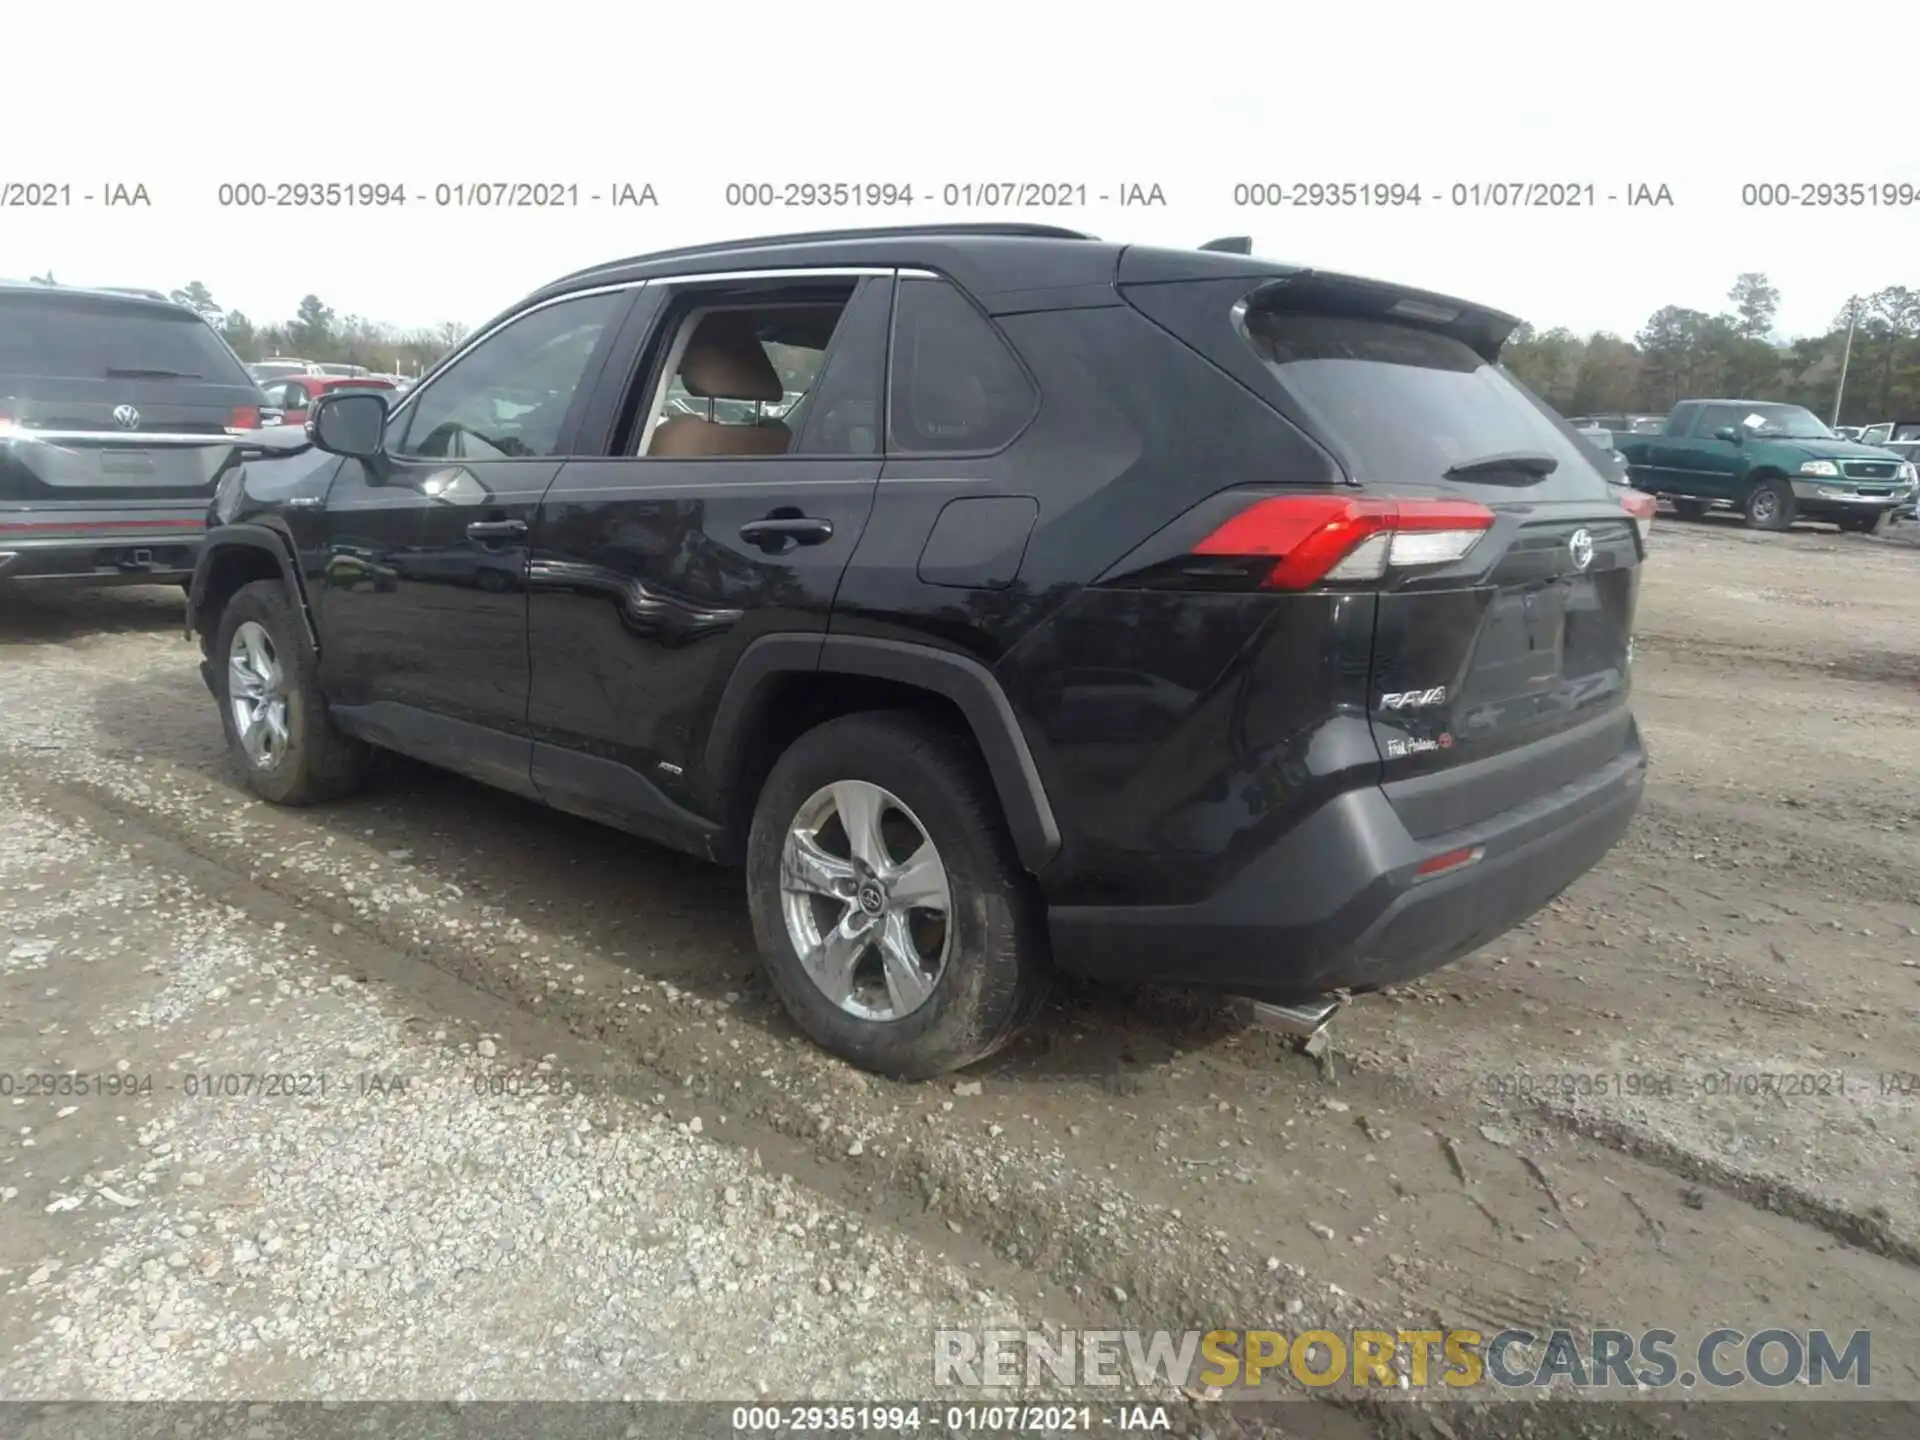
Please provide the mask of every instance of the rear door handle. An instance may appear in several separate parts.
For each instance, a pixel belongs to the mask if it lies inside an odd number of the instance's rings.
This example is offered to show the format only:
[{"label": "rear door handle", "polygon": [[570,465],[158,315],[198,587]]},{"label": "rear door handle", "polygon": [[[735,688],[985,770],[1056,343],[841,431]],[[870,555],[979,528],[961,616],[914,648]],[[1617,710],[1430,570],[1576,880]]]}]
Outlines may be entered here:
[{"label": "rear door handle", "polygon": [[816,517],[792,516],[788,517],[770,517],[745,523],[740,527],[739,534],[748,543],[770,548],[788,545],[819,545],[832,537],[834,527],[830,520]]},{"label": "rear door handle", "polygon": [[470,523],[464,531],[470,539],[489,540],[524,537],[528,532],[528,523],[522,520],[508,520],[482,521]]}]

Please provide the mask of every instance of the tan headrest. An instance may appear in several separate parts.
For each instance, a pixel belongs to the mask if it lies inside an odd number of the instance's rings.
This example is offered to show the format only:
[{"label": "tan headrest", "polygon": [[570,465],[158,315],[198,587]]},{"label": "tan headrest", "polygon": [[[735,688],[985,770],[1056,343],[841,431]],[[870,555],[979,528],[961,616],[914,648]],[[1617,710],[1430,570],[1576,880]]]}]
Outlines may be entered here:
[{"label": "tan headrest", "polygon": [[746,312],[720,310],[703,318],[688,344],[680,366],[680,379],[689,394],[697,398],[773,402],[783,399],[784,386],[759,341]]},{"label": "tan headrest", "polygon": [[724,424],[689,415],[671,417],[654,430],[646,451],[649,456],[667,458],[761,457],[785,454],[792,443],[792,433],[783,423],[775,421],[756,424]]}]

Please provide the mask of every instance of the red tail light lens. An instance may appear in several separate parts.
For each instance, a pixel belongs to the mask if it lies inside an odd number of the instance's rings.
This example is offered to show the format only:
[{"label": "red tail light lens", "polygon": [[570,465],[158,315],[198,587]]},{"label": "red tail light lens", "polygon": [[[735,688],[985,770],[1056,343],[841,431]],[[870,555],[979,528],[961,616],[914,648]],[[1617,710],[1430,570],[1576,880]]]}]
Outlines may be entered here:
[{"label": "red tail light lens", "polygon": [[228,428],[234,430],[251,430],[260,428],[260,411],[258,407],[246,406],[233,407],[228,423]]},{"label": "red tail light lens", "polygon": [[1649,536],[1657,510],[1657,500],[1653,495],[1635,490],[1629,490],[1621,495],[1621,506],[1634,521],[1643,543]]},{"label": "red tail light lens", "polygon": [[1267,498],[1234,516],[1193,548],[1196,555],[1242,558],[1273,556],[1275,563],[1260,584],[1266,589],[1299,590],[1330,582],[1379,580],[1391,568],[1451,563],[1464,557],[1494,523],[1494,513],[1484,505],[1456,500],[1366,500],[1330,495],[1304,495]]}]

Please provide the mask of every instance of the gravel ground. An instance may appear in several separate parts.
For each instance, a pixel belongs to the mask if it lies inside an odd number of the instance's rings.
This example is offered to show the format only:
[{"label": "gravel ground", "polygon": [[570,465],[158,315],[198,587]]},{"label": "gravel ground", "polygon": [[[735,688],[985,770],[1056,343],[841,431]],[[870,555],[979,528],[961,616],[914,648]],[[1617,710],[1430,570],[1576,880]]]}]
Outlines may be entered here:
[{"label": "gravel ground", "polygon": [[[929,1327],[996,1315],[1135,1326],[1437,1324],[1873,1329],[1876,1393],[1920,1398],[1920,1151],[1920,573],[1912,546],[1804,530],[1780,537],[1662,519],[1643,589],[1636,693],[1655,766],[1643,815],[1614,855],[1527,926],[1428,981],[1352,1005],[1314,1059],[1226,1003],[1068,985],[1037,1033],[955,1085],[895,1086],[847,1071],[798,1039],[756,977],[737,878],[424,768],[401,764],[362,798],[301,813],[260,806],[236,787],[172,594],[126,592],[14,602],[0,623],[0,749],[9,944],[0,948],[0,1044],[10,1067],[329,1074],[326,1098],[33,1102],[0,1139],[0,1181],[25,1224],[0,1227],[0,1394],[577,1396],[913,1393]],[[619,1077],[620,1096],[541,1100],[474,1095],[474,1070],[527,1072],[549,1054],[556,1070]],[[1290,1410],[1289,1433],[1437,1435],[1419,1411],[1319,1405]],[[1463,1440],[1529,1407],[1453,1405],[1442,1423]],[[1179,1422],[1230,1434],[1221,1407],[1186,1406]],[[361,1075],[406,1077],[402,1095],[364,1090]]]},{"label": "gravel ground", "polygon": [[[580,1095],[557,1056],[514,1056],[497,1037],[408,1012],[390,988],[357,973],[332,924],[266,919],[199,888],[157,846],[35,811],[12,786],[0,785],[0,912],[6,930],[4,1040],[12,1083],[0,1160],[7,1209],[0,1398],[739,1398],[917,1394],[925,1385],[934,1323],[1010,1323],[1015,1309],[966,1268],[771,1170],[757,1153],[707,1138],[728,1130],[726,1114],[651,1090],[659,1077],[595,1075],[610,1093]],[[80,1072],[90,1092],[27,1097],[32,1068]]]}]

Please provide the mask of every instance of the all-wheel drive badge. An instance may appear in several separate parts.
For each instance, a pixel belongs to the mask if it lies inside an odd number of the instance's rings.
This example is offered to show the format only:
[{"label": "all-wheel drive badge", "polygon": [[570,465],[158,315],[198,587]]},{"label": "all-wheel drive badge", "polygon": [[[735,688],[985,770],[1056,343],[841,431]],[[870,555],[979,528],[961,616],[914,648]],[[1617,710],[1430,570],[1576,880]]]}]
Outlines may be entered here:
[{"label": "all-wheel drive badge", "polygon": [[1595,550],[1593,538],[1589,531],[1583,528],[1575,531],[1568,542],[1571,559],[1576,570],[1583,571],[1589,567],[1593,559]]},{"label": "all-wheel drive badge", "polygon": [[133,405],[123,404],[116,407],[112,413],[113,419],[122,429],[133,429],[138,426],[140,418],[138,410]]}]

